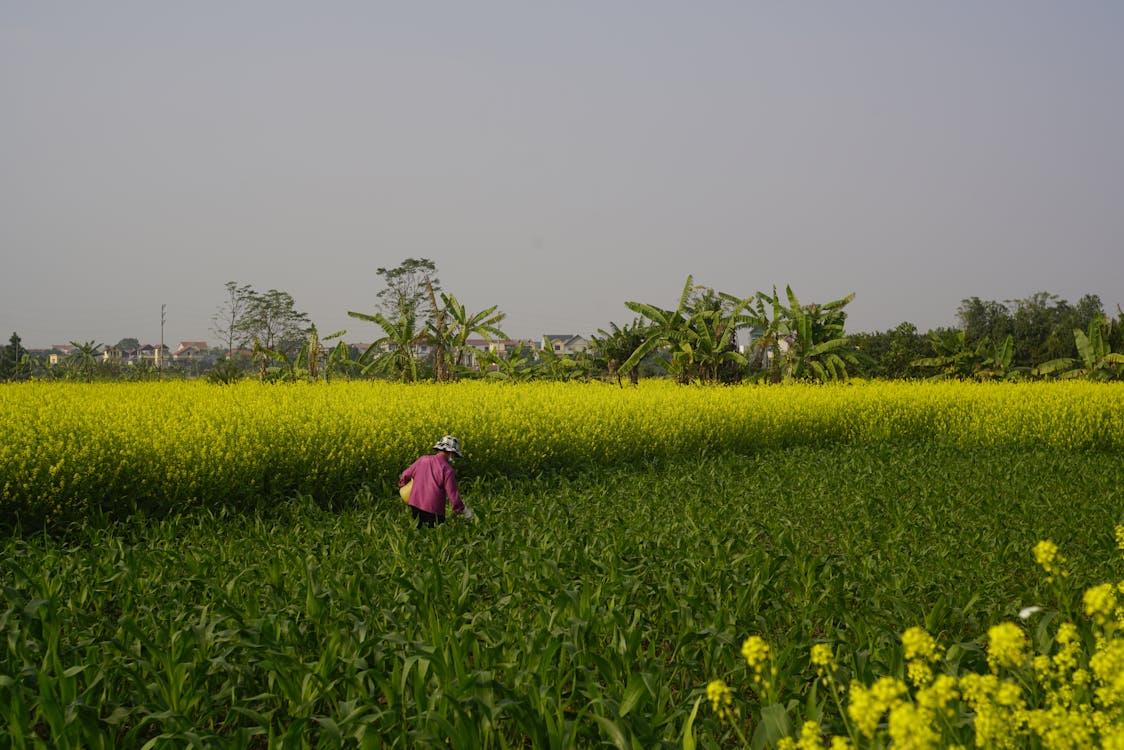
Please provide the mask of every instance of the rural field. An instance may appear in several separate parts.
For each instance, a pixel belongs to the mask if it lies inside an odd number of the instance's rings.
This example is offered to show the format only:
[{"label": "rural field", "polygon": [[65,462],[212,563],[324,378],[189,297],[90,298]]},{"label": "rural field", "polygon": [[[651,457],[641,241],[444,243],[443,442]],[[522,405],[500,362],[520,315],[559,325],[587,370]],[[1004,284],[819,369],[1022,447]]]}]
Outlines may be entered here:
[{"label": "rural field", "polygon": [[[1124,521],[1124,386],[1083,382],[1002,384],[869,383],[704,388],[645,381],[637,388],[572,383],[403,385],[371,383],[212,386],[204,383],[16,384],[0,387],[0,408],[8,416],[0,442],[0,728],[0,747],[353,747],[560,748],[1124,747],[1124,574],[1119,527]],[[397,473],[447,432],[460,436],[467,457],[456,465],[463,493],[478,517],[417,532],[394,489]]]}]

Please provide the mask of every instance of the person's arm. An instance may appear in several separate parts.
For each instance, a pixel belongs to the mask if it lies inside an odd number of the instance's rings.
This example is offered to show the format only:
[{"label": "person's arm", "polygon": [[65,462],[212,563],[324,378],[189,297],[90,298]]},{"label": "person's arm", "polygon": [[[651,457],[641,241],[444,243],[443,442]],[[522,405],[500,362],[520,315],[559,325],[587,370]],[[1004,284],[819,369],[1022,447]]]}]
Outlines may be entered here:
[{"label": "person's arm", "polygon": [[458,514],[462,513],[466,510],[466,506],[460,496],[454,469],[450,465],[446,465],[444,481],[444,488],[446,496],[449,498],[454,513]]}]

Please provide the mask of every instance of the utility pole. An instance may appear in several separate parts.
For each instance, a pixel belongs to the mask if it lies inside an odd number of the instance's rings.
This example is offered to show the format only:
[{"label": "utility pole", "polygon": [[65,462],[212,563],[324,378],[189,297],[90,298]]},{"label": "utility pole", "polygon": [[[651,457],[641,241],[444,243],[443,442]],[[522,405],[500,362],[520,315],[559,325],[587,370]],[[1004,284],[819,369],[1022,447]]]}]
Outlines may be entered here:
[{"label": "utility pole", "polygon": [[164,327],[166,319],[166,304],[161,304],[161,326],[160,347],[157,353],[157,370],[161,369],[164,350]]}]

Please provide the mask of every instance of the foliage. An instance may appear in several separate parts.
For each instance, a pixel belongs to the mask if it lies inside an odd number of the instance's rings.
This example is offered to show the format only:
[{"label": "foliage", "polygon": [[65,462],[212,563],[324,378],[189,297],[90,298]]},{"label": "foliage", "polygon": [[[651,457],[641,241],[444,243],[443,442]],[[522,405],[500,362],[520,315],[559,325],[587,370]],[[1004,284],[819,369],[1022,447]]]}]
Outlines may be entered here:
[{"label": "foliage", "polygon": [[[767,640],[755,634],[745,640],[742,650],[756,697],[752,710],[753,747],[774,746],[780,750],[828,750],[861,747],[909,747],[935,750],[948,747],[1051,748],[1118,747],[1124,740],[1124,603],[1120,596],[1124,583],[1106,582],[1077,593],[1069,584],[1069,567],[1057,544],[1047,538],[1034,545],[1033,556],[1045,573],[1052,601],[1023,608],[1015,618],[993,624],[972,643],[943,643],[928,632],[938,626],[932,619],[904,630],[899,640],[880,649],[890,668],[871,673],[862,668],[867,656],[828,641],[812,644],[809,659],[828,695],[809,694],[806,706],[777,702],[778,662]],[[710,681],[707,692],[716,716],[746,745],[738,704],[724,679]],[[1124,549],[1124,525],[1114,527],[1118,546]]]},{"label": "foliage", "polygon": [[271,358],[268,352],[275,352],[287,357],[293,356],[303,345],[311,330],[311,323],[308,315],[297,310],[292,296],[286,292],[272,289],[264,293],[251,293],[245,302],[245,310],[238,322],[236,330],[240,341],[251,343],[258,354],[259,367],[264,369],[264,363]]},{"label": "foliage", "polygon": [[[367,483],[323,510],[305,494],[224,512],[193,509],[164,520],[147,514],[116,525],[91,514],[60,537],[29,532],[0,539],[0,719],[13,746],[95,747],[436,746],[469,747],[681,747],[686,736],[702,747],[728,746],[737,739],[711,711],[690,712],[714,677],[722,674],[736,691],[732,707],[755,721],[743,728],[751,742],[765,719],[796,728],[816,717],[827,732],[843,731],[808,653],[820,643],[862,684],[906,673],[899,646],[903,623],[922,623],[949,647],[943,665],[988,669],[979,636],[1048,593],[1026,550],[1049,533],[1070,560],[1074,587],[1110,580],[1114,553],[1111,529],[1124,469],[1101,454],[1022,445],[837,444],[702,455],[704,440],[682,459],[641,459],[621,466],[484,476],[474,471],[478,452],[466,438],[467,458],[457,471],[479,519],[418,534],[393,490],[400,465],[370,468]],[[739,651],[748,634],[759,634],[777,671],[762,709],[743,688],[753,669]],[[300,393],[300,399],[277,404],[279,414],[318,414],[326,387],[234,385],[252,414],[254,392]],[[432,445],[432,425],[411,423],[404,442],[411,455]],[[573,394],[573,385],[528,388],[527,398]],[[920,388],[941,401],[980,386]],[[630,401],[650,387],[596,389]],[[453,399],[471,413],[475,386]],[[672,401],[695,389],[655,388]],[[293,419],[275,425],[275,434],[292,435]],[[794,397],[834,388],[792,388]],[[758,389],[775,399],[788,389]],[[995,496],[999,485],[1018,503]],[[431,388],[440,403],[450,389]]]},{"label": "foliage", "polygon": [[376,273],[383,278],[384,288],[377,293],[383,313],[388,319],[395,320],[404,317],[410,317],[416,320],[420,317],[420,307],[428,290],[440,291],[440,280],[436,277],[437,269],[435,262],[425,258],[408,258],[394,268],[379,267]]},{"label": "foliage", "polygon": [[607,373],[610,378],[615,378],[620,385],[622,375],[627,374],[632,385],[637,385],[641,374],[641,368],[635,365],[626,373],[621,373],[621,365],[625,362],[641,347],[651,334],[650,330],[641,318],[634,318],[632,322],[620,328],[616,323],[609,323],[609,330],[599,329],[591,338],[591,350],[594,366]]},{"label": "foliage", "polygon": [[246,336],[245,330],[247,326],[245,320],[250,302],[256,294],[250,285],[240,285],[234,281],[228,281],[225,285],[227,295],[223,304],[212,318],[212,331],[225,346],[227,362],[233,359],[235,349],[248,346],[251,342]]},{"label": "foliage", "polygon": [[974,348],[985,338],[993,342],[1004,341],[1008,335],[1012,337],[1015,354],[1012,364],[1024,370],[1045,362],[1077,356],[1069,332],[1075,328],[1085,328],[1095,319],[1104,315],[1101,301],[1097,295],[1086,294],[1073,305],[1053,294],[1039,292],[1022,299],[1003,302],[981,300],[977,296],[963,300],[957,311],[960,330],[965,331],[965,345]]},{"label": "foliage", "polygon": [[1079,358],[1062,358],[1043,363],[1035,371],[1037,375],[1058,375],[1063,378],[1075,378],[1080,377],[1092,380],[1103,380],[1120,379],[1124,374],[1124,353],[1112,353],[1109,341],[1109,325],[1102,316],[1090,322],[1087,333],[1075,328],[1073,334]]},{"label": "foliage", "polygon": [[370,373],[383,374],[404,382],[415,382],[418,378],[418,366],[416,352],[420,334],[416,325],[416,318],[408,312],[393,320],[378,312],[373,315],[352,311],[347,314],[352,317],[374,323],[382,329],[384,335],[375,340],[359,357],[357,361],[363,375]]},{"label": "foliage", "polygon": [[29,354],[22,345],[22,341],[18,333],[13,332],[7,345],[0,350],[0,380],[22,380],[31,376],[31,362]]},{"label": "foliage", "polygon": [[[508,339],[507,334],[498,327],[506,317],[505,313],[498,311],[496,304],[476,313],[469,313],[454,295],[441,293],[443,307],[441,312],[449,318],[449,329],[447,333],[448,350],[450,369],[450,379],[455,380],[468,370],[466,356],[469,350],[469,340],[475,337],[481,337],[486,343],[498,339]],[[431,323],[429,330],[436,334],[435,328]]]},{"label": "foliage", "polygon": [[657,353],[661,355],[657,362],[681,384],[697,380],[707,383],[718,383],[723,365],[730,364],[741,366],[747,361],[737,350],[737,330],[748,323],[742,314],[747,302],[728,295],[720,295],[707,288],[694,286],[692,277],[688,275],[676,309],[668,310],[646,303],[630,301],[624,305],[648,321],[645,339],[618,368],[621,374],[629,374],[648,356]]},{"label": "foliage", "polygon": [[877,333],[862,333],[850,335],[851,344],[867,364],[862,370],[862,374],[867,377],[884,378],[909,379],[917,377],[917,369],[912,367],[912,361],[924,358],[927,353],[926,338],[918,333],[916,326],[908,322],[902,322],[896,328]]}]

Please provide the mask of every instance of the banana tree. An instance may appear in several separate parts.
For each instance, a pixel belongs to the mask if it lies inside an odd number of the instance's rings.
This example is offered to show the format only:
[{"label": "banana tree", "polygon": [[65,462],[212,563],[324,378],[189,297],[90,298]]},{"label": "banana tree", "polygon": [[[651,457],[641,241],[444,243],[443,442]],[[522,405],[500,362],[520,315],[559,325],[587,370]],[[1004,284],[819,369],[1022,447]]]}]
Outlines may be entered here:
[{"label": "banana tree", "polygon": [[953,331],[930,331],[929,340],[935,356],[914,360],[911,365],[920,368],[935,368],[936,372],[930,376],[929,380],[958,379],[977,379],[981,380],[1008,379],[1019,375],[1026,369],[1011,366],[1014,354],[1013,336],[1008,335],[1002,344],[994,345],[989,336],[984,336],[973,346],[967,343],[965,330]]},{"label": "banana tree", "polygon": [[531,354],[524,345],[520,344],[504,355],[492,351],[480,353],[481,368],[490,368],[486,373],[486,377],[493,379],[515,382],[527,381],[535,378],[539,371],[535,365]]},{"label": "banana tree", "polygon": [[661,350],[665,350],[669,356],[657,360],[661,367],[680,382],[686,382],[689,377],[686,370],[688,355],[684,348],[685,344],[689,343],[689,310],[688,303],[693,281],[692,276],[688,275],[676,310],[668,310],[646,303],[626,301],[625,306],[642,316],[650,322],[649,335],[620,366],[621,375],[629,374],[647,356]]},{"label": "banana tree", "polygon": [[1099,317],[1090,322],[1087,333],[1077,329],[1073,331],[1079,359],[1067,358],[1055,359],[1040,365],[1035,369],[1035,373],[1041,375],[1057,374],[1059,378],[1085,378],[1091,380],[1106,380],[1119,379],[1124,372],[1124,354],[1112,352],[1105,334],[1107,326],[1104,317]]},{"label": "banana tree", "polygon": [[67,376],[84,380],[91,380],[97,368],[97,359],[101,345],[92,340],[85,342],[68,342],[74,348],[67,356],[65,361]]},{"label": "banana tree", "polygon": [[[619,385],[623,385],[622,378],[621,365],[643,344],[650,334],[650,330],[638,317],[622,328],[610,322],[610,330],[599,329],[591,338],[590,348],[593,366],[600,369],[611,377],[615,377]],[[633,367],[627,373],[632,385],[638,385],[640,371],[638,367]]]},{"label": "banana tree", "polygon": [[397,320],[391,320],[381,313],[371,315],[353,311],[348,312],[349,316],[377,324],[385,334],[376,340],[357,360],[363,374],[376,373],[384,373],[406,382],[415,382],[417,378],[417,358],[415,352],[419,332],[416,327],[416,314],[405,308]]},{"label": "banana tree", "polygon": [[507,317],[505,313],[497,311],[498,306],[494,305],[474,314],[470,314],[454,295],[442,293],[441,298],[450,322],[447,337],[451,362],[450,375],[454,380],[466,370],[466,354],[469,349],[468,340],[476,335],[489,343],[496,339],[507,339],[508,335],[497,326]]},{"label": "banana tree", "polygon": [[801,305],[790,286],[785,286],[789,304],[787,308],[779,304],[775,290],[773,296],[774,310],[785,315],[778,332],[788,334],[784,339],[788,345],[782,356],[781,374],[783,380],[812,379],[823,381],[844,380],[848,378],[847,365],[859,366],[859,354],[850,345],[849,339],[844,336],[845,313],[841,310],[854,298],[854,292],[843,298],[821,305],[817,304]]},{"label": "banana tree", "polygon": [[688,276],[676,310],[666,310],[647,303],[625,302],[626,306],[649,321],[644,339],[618,368],[621,375],[630,374],[645,357],[658,351],[666,355],[656,361],[681,384],[695,379],[710,383],[719,382],[724,365],[744,366],[746,359],[736,348],[736,331],[750,322],[745,310],[750,301],[694,286],[692,277]]},{"label": "banana tree", "polygon": [[1012,334],[1008,334],[1002,344],[992,344],[986,335],[977,346],[975,352],[978,362],[974,367],[973,376],[984,381],[996,379],[1007,380],[1018,377],[1025,372],[1027,368],[1011,366],[1014,355],[1014,339]]}]

